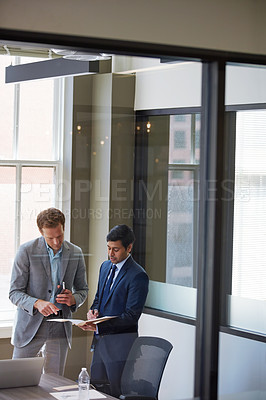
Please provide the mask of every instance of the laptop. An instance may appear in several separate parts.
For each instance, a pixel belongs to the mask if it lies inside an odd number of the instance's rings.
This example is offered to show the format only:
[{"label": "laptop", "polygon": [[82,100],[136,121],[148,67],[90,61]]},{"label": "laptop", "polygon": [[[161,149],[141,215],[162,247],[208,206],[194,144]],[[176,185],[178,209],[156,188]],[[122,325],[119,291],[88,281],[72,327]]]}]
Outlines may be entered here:
[{"label": "laptop", "polygon": [[31,358],[10,359],[0,360],[0,389],[6,388],[10,388],[28,386],[35,386],[39,384],[40,379],[42,372],[44,361],[44,357],[35,357]]}]

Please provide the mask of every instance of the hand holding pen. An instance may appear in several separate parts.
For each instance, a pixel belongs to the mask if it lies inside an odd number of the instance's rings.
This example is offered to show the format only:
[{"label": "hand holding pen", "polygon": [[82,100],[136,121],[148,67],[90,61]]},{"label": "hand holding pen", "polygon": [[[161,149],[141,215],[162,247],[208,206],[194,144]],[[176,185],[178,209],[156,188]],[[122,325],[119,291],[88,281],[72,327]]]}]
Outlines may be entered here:
[{"label": "hand holding pen", "polygon": [[[87,319],[89,320],[96,319],[99,315],[99,313],[97,309],[90,309],[87,314]],[[86,331],[96,331],[96,324],[94,324],[91,322],[92,323],[87,323],[79,327],[83,330]]]},{"label": "hand holding pen", "polygon": [[[70,290],[65,288],[65,282],[62,282],[62,290],[61,293],[58,294],[56,298],[56,302],[60,304],[65,304],[69,306],[76,304],[75,298]],[[58,285],[60,289],[60,287],[61,285]]]},{"label": "hand holding pen", "polygon": [[99,313],[97,309],[90,309],[87,314],[87,318],[88,320],[97,318],[99,315]]}]

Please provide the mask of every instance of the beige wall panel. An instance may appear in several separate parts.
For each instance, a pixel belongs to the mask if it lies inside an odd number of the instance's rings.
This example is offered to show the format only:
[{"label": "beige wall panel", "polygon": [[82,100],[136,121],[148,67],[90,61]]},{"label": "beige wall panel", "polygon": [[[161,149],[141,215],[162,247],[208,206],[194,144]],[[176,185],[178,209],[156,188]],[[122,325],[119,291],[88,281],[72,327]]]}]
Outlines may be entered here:
[{"label": "beige wall panel", "polygon": [[13,351],[13,347],[10,343],[10,338],[3,338],[1,339],[0,340],[0,359],[8,359],[12,358]]},{"label": "beige wall panel", "polygon": [[266,44],[265,40],[266,30],[265,18],[266,14],[266,0],[143,0],[55,0],[0,0],[0,28],[86,36],[91,37],[136,41],[222,50],[262,54],[266,55]]}]

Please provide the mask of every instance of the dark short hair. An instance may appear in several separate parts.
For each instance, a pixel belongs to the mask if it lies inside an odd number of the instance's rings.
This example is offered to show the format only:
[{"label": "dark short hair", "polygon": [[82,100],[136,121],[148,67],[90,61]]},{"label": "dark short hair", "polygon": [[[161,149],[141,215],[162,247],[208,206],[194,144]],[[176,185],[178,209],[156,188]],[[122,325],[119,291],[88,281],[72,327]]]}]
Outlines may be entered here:
[{"label": "dark short hair", "polygon": [[110,241],[116,241],[120,240],[122,243],[123,247],[127,248],[130,244],[133,244],[135,240],[135,236],[133,230],[128,226],[124,224],[120,225],[117,225],[111,229],[106,238],[107,242]]},{"label": "dark short hair", "polygon": [[47,209],[42,211],[38,214],[37,219],[37,225],[40,231],[44,228],[52,228],[57,227],[60,223],[62,226],[64,231],[65,221],[65,217],[63,213],[58,209],[54,208],[49,208]]}]

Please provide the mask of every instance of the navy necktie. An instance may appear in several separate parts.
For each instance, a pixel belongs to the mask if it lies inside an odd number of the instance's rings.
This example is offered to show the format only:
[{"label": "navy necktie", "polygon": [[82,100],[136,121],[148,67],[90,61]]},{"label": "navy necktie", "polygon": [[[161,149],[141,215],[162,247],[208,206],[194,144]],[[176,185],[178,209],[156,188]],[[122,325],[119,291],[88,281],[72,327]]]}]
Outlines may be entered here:
[{"label": "navy necktie", "polygon": [[115,264],[114,266],[113,264],[111,273],[109,273],[109,277],[106,284],[104,289],[103,294],[101,301],[100,310],[102,312],[109,294],[111,286],[113,282],[114,277],[116,269],[117,268]]}]

